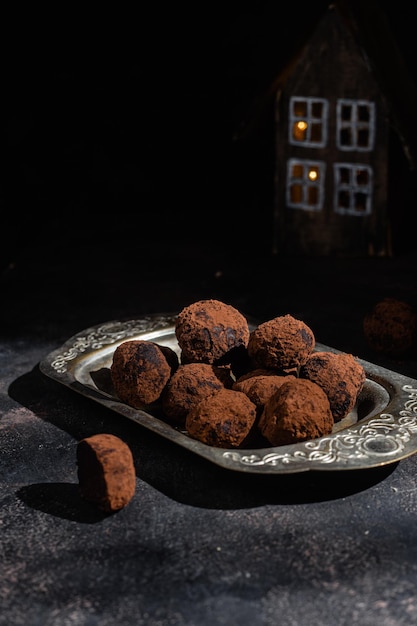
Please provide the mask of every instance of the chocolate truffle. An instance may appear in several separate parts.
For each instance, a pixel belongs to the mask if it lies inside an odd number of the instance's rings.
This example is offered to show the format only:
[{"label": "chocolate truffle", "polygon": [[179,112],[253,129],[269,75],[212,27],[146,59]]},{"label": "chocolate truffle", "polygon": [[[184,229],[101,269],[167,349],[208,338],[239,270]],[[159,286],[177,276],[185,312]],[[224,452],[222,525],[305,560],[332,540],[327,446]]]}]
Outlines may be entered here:
[{"label": "chocolate truffle", "polygon": [[290,376],[268,400],[260,417],[258,426],[263,436],[274,446],[286,445],[317,438],[331,433],[334,423],[329,401],[324,391],[315,383],[307,379],[302,379]]},{"label": "chocolate truffle", "polygon": [[326,394],[329,400],[332,413],[335,422],[341,421],[354,407],[359,394],[362,389],[366,379],[366,375],[363,367],[352,354],[321,351],[311,354],[306,362],[300,369],[300,378],[308,379],[320,386]]},{"label": "chocolate truffle", "polygon": [[195,302],[183,308],[176,317],[175,332],[181,352],[181,363],[202,362],[212,364],[226,364],[231,362],[236,351],[247,346],[250,332],[247,320],[237,309],[230,305],[215,299],[209,299]]},{"label": "chocolate truffle", "polygon": [[240,446],[248,436],[255,422],[256,416],[256,406],[244,393],[225,388],[205,398],[192,408],[187,415],[185,425],[189,435],[193,438],[208,445],[223,448],[235,448]]},{"label": "chocolate truffle", "polygon": [[155,343],[159,348],[165,357],[171,369],[171,374],[173,374],[177,369],[179,365],[179,358],[176,352],[171,348],[167,346],[161,344]]},{"label": "chocolate truffle", "polygon": [[233,390],[240,391],[246,394],[256,406],[259,414],[262,411],[264,406],[267,401],[291,375],[280,375],[267,373],[269,374],[261,374],[250,376],[244,376],[233,384]]},{"label": "chocolate truffle", "polygon": [[272,369],[271,370],[262,368],[254,368],[256,369],[251,369],[242,374],[238,377],[236,378],[236,382],[241,382],[247,379],[255,376],[276,375],[277,375],[277,371]]},{"label": "chocolate truffle", "polygon": [[417,346],[417,312],[409,303],[393,298],[386,298],[376,304],[365,316],[363,322],[363,329],[366,340],[370,348],[376,352],[395,358],[404,356]]},{"label": "chocolate truffle", "polygon": [[135,408],[141,408],[158,400],[172,373],[171,367],[159,346],[153,342],[142,340],[130,340],[122,343],[115,350],[110,370],[111,378],[115,393],[121,401]]},{"label": "chocolate truffle", "polygon": [[231,375],[230,368],[226,366],[216,366],[204,363],[191,363],[187,364],[180,364],[176,372],[172,375],[165,388],[161,397],[163,413],[169,422],[178,425],[184,424],[186,416],[192,407],[206,397],[226,386],[230,388],[233,383],[233,379]]},{"label": "chocolate truffle", "polygon": [[288,314],[283,316],[279,316],[260,324],[251,332],[248,344],[248,353],[258,368],[274,369],[286,372],[296,371],[306,360],[315,347],[315,337],[312,330],[302,321]]},{"label": "chocolate truffle", "polygon": [[76,453],[80,497],[94,504],[100,509],[106,512],[113,512],[121,509],[127,505],[134,496],[136,483],[136,477],[134,463],[131,451],[127,444],[116,436],[103,433],[84,438],[78,443]]}]

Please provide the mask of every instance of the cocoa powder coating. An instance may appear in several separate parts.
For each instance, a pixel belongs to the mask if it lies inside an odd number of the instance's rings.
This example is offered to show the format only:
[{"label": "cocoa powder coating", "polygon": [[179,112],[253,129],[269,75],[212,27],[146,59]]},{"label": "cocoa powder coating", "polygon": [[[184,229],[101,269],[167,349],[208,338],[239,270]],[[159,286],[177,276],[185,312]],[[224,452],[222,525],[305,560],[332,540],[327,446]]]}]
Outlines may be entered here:
[{"label": "cocoa powder coating", "polygon": [[277,371],[272,369],[256,368],[255,369],[251,369],[242,374],[238,377],[237,376],[236,382],[241,382],[255,376],[277,375]]},{"label": "cocoa powder coating", "polygon": [[155,343],[143,340],[131,340],[124,342],[117,347],[114,353],[110,371],[113,387],[118,398],[123,402],[135,408],[141,408],[158,400],[172,373],[171,367],[159,346]]},{"label": "cocoa powder coating", "polygon": [[328,352],[314,352],[316,338],[308,325],[288,314],[260,323],[251,333],[246,318],[231,306],[217,300],[200,300],[184,308],[176,317],[175,333],[181,354],[181,361],[173,350],[146,340],[129,340],[119,345],[114,352],[110,373],[115,393],[120,400],[135,408],[143,408],[159,400],[163,419],[174,426],[185,428],[190,436],[206,444],[223,448],[240,446],[259,433],[274,446],[313,439],[331,432],[335,421],[339,421],[352,410],[366,379],[364,369],[352,355]]},{"label": "cocoa powder coating", "polygon": [[317,385],[310,380],[290,377],[271,397],[267,402],[260,417],[258,426],[263,436],[274,446],[291,444],[317,438],[331,433],[334,423],[329,401],[324,391]]},{"label": "cocoa powder coating", "polygon": [[234,383],[232,388],[237,391],[240,391],[246,394],[252,402],[256,405],[258,413],[262,411],[264,406],[269,399],[281,386],[288,378],[288,376],[272,374],[257,374],[259,375],[248,376],[238,380]]},{"label": "cocoa powder coating", "polygon": [[300,369],[300,377],[311,380],[322,388],[328,397],[334,421],[337,422],[344,418],[355,406],[358,396],[363,387],[366,379],[366,375],[362,366],[352,354],[342,353],[335,353],[323,351],[319,351],[310,355],[306,362]]},{"label": "cocoa powder coating", "polygon": [[216,366],[204,363],[191,363],[187,364],[181,364],[168,382],[162,394],[162,408],[165,416],[172,423],[178,425],[184,424],[186,416],[193,406],[209,395],[210,395],[226,386],[230,388],[233,383],[233,379],[231,375],[230,368],[223,366]]},{"label": "cocoa powder coating", "polygon": [[248,353],[258,368],[275,369],[284,372],[297,369],[305,362],[315,346],[315,336],[307,324],[288,314],[277,317],[260,324],[251,332],[248,344]]},{"label": "cocoa powder coating", "polygon": [[224,388],[209,396],[204,399],[191,409],[186,418],[186,429],[191,437],[208,445],[223,448],[235,448],[240,446],[248,436],[255,422],[256,416],[256,406],[244,393],[230,389]]},{"label": "cocoa powder coating", "polygon": [[80,441],[77,446],[77,468],[80,494],[82,498],[92,503],[105,512],[111,512],[119,510],[128,504],[135,494],[136,478],[134,463],[131,451],[127,444],[114,435],[104,433],[91,436]]},{"label": "cocoa powder coating", "polygon": [[193,362],[202,362],[211,364],[230,363],[233,359],[233,353],[242,347],[246,349],[250,333],[247,320],[239,311],[232,306],[214,299],[196,301],[182,309],[176,318],[175,333],[181,352],[181,359],[182,363]]}]

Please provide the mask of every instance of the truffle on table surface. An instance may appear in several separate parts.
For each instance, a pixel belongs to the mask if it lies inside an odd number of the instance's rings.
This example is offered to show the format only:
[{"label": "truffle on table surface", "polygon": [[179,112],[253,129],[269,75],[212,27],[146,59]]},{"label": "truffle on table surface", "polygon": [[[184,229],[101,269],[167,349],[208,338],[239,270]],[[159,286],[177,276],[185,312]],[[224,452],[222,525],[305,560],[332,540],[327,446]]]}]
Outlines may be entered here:
[{"label": "truffle on table surface", "polygon": [[243,347],[247,346],[250,332],[247,319],[234,307],[221,301],[213,299],[197,301],[183,308],[177,316],[175,326],[175,333],[181,352],[181,363],[198,362],[203,362],[211,364],[229,364],[233,359],[234,353]]},{"label": "truffle on table surface", "polygon": [[364,385],[366,378],[366,374],[363,367],[352,354],[344,353],[335,353],[324,351],[318,351],[309,356],[306,362],[300,369],[300,378],[308,379],[320,386],[326,394],[329,400],[332,413],[335,422],[342,420],[355,406],[358,396]]},{"label": "truffle on table surface", "polygon": [[114,352],[110,372],[114,390],[118,398],[123,402],[134,408],[142,408],[158,400],[172,373],[172,369],[163,352],[158,345],[152,342],[143,340],[128,340],[119,345]]},{"label": "truffle on table surface", "polygon": [[397,358],[409,354],[412,350],[417,348],[417,312],[411,304],[394,298],[385,298],[376,304],[365,316],[363,322],[363,327],[365,338],[369,346],[373,351],[384,354],[391,357]]},{"label": "truffle on table surface", "polygon": [[244,393],[225,388],[205,398],[192,408],[187,415],[185,425],[189,436],[208,445],[223,448],[236,448],[242,445],[250,434],[256,419],[256,406]]},{"label": "truffle on table surface", "polygon": [[278,370],[284,373],[295,372],[307,359],[315,347],[315,337],[313,332],[307,324],[288,314],[283,316],[279,316],[260,324],[251,332],[248,344],[248,353],[255,363],[255,367]]},{"label": "truffle on table surface", "polygon": [[229,366],[217,366],[204,363],[190,363],[188,364],[180,364],[176,372],[172,375],[163,392],[161,398],[162,408],[164,415],[170,423],[177,425],[184,425],[186,416],[193,406],[209,395],[225,387],[232,387],[233,381]]},{"label": "truffle on table surface", "polygon": [[258,428],[267,441],[274,446],[292,444],[317,438],[332,433],[334,422],[329,401],[324,391],[315,383],[307,379],[302,379],[291,376],[271,397],[267,402],[259,419]]},{"label": "truffle on table surface", "polygon": [[77,446],[77,468],[80,494],[82,498],[92,503],[105,512],[111,512],[119,510],[128,504],[135,494],[136,478],[134,463],[131,451],[127,444],[119,438],[110,434],[102,433],[82,439]]}]

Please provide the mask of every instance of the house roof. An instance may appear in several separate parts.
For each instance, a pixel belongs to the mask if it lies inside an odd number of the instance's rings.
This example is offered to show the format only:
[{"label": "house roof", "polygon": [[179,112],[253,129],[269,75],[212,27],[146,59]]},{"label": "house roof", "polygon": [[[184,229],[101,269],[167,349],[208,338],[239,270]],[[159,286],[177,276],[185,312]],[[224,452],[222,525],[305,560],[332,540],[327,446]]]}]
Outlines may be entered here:
[{"label": "house roof", "polygon": [[253,98],[241,119],[234,136],[234,141],[245,141],[261,133],[267,117],[273,114],[271,108],[277,93],[284,85],[294,65],[308,43],[310,36],[328,11],[338,11],[356,41],[366,63],[374,77],[385,101],[391,126],[398,136],[411,169],[417,169],[417,85],[409,71],[397,42],[391,30],[387,15],[376,0],[336,0],[317,13],[314,20],[304,29],[302,41],[298,40],[298,46],[292,50],[292,53],[277,70],[274,78],[263,92]]}]

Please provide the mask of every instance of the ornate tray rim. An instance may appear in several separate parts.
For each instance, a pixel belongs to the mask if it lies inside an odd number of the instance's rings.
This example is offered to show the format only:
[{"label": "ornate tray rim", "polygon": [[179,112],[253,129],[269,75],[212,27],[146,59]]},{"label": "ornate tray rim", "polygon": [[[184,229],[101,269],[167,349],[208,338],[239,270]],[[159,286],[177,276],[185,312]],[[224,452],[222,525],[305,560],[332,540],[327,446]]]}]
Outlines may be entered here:
[{"label": "ornate tray rim", "polygon": [[[144,338],[156,341],[173,334],[176,314],[151,314],[139,318],[125,321],[113,320],[86,329],[69,338],[63,345],[49,353],[39,364],[40,370],[46,376],[99,403],[224,468],[248,473],[287,474],[315,470],[326,471],[374,468],[397,462],[417,452],[417,380],[405,376],[361,359],[368,380],[380,385],[386,391],[389,398],[384,409],[328,436],[291,445],[257,449],[223,449],[209,446],[197,441],[163,421],[142,410],[134,409],[95,387],[82,383],[76,376],[77,368],[95,358],[102,350],[111,350],[124,341],[134,338]],[[315,349],[340,352],[336,349],[317,343]],[[258,323],[248,318],[249,326],[254,328]]]}]

